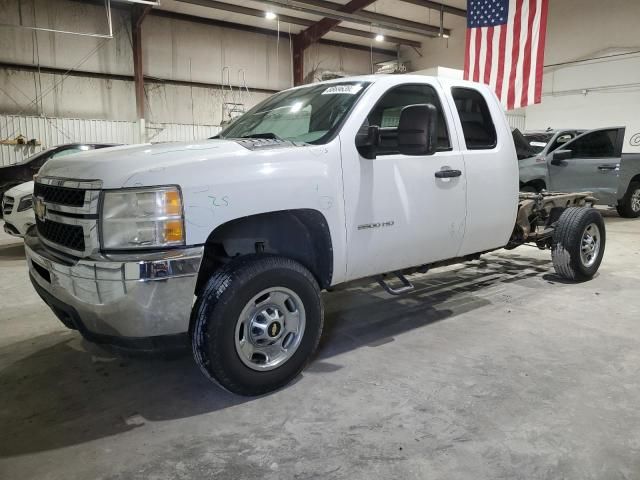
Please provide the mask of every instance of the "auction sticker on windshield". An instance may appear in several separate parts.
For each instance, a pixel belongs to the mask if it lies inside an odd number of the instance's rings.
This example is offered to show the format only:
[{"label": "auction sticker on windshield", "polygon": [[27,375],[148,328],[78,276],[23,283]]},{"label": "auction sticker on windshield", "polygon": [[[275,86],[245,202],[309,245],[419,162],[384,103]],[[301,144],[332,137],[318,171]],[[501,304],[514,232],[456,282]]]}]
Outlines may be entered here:
[{"label": "auction sticker on windshield", "polygon": [[358,84],[353,85],[340,85],[332,86],[326,89],[321,95],[334,94],[347,94],[352,95],[358,93],[362,89],[362,85]]}]

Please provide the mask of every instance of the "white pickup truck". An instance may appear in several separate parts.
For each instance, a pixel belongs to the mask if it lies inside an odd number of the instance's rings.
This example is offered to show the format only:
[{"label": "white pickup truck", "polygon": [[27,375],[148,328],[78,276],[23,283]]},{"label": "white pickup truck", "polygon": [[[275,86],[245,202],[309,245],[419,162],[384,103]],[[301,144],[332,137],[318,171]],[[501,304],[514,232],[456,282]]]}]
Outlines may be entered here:
[{"label": "white pickup truck", "polygon": [[363,277],[375,277],[390,294],[400,294],[413,288],[406,276],[439,265],[475,259],[482,253],[529,242],[550,249],[557,274],[578,281],[591,278],[599,268],[605,245],[604,223],[589,194],[519,194],[518,165],[512,135],[498,100],[485,85],[421,76],[360,76],[295,88],[274,95],[243,115],[215,138],[200,143],[143,145],[111,148],[48,161],[35,179],[34,198],[36,224],[25,237],[30,277],[37,292],[66,326],[79,330],[89,341],[150,350],[190,342],[195,360],[206,376],[233,392],[244,395],[258,395],[282,387],[298,375],[317,347],[323,324],[322,290]]}]

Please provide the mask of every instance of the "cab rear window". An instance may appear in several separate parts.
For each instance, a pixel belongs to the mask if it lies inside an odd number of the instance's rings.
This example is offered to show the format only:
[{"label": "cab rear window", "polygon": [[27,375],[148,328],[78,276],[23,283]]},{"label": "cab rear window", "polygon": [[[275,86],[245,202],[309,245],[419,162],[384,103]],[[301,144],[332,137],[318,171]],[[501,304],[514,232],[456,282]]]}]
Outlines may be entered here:
[{"label": "cab rear window", "polygon": [[467,149],[471,150],[490,149],[496,148],[497,138],[495,127],[487,104],[481,93],[474,89],[459,87],[453,87],[452,94],[461,123]]}]

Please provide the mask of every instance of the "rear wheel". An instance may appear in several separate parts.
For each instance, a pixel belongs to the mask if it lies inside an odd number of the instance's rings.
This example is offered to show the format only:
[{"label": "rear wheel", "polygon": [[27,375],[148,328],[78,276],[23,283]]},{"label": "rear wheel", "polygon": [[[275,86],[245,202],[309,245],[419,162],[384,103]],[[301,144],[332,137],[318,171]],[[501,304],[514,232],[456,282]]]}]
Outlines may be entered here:
[{"label": "rear wheel", "polygon": [[538,193],[538,190],[534,187],[530,185],[525,185],[520,188],[520,192],[527,193]]},{"label": "rear wheel", "polygon": [[590,208],[568,208],[561,215],[553,235],[552,246],[552,260],[557,274],[566,279],[581,281],[591,279],[598,270],[604,254],[606,238],[604,221],[597,210]]},{"label": "rear wheel", "polygon": [[640,216],[640,182],[631,182],[625,195],[618,205],[617,210],[620,216],[627,218],[636,218]]},{"label": "rear wheel", "polygon": [[315,350],[322,331],[323,313],[319,286],[310,272],[299,263],[287,258],[264,255],[243,257],[233,261],[211,277],[194,306],[192,333],[192,350],[196,361],[205,375],[231,392],[249,396],[263,394],[284,386],[299,374]]}]

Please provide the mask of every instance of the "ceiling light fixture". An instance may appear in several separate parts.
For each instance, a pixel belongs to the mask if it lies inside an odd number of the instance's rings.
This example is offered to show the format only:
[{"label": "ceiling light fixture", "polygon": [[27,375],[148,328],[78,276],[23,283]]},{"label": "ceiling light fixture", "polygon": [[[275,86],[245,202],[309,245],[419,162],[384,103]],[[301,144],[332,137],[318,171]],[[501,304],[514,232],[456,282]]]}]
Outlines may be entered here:
[{"label": "ceiling light fixture", "polygon": [[381,34],[377,34],[375,37],[375,41],[380,42],[384,41],[385,37]]},{"label": "ceiling light fixture", "polygon": [[266,11],[268,12],[265,12],[265,18],[268,20],[274,20],[278,17],[277,16],[274,12],[270,11]]}]

